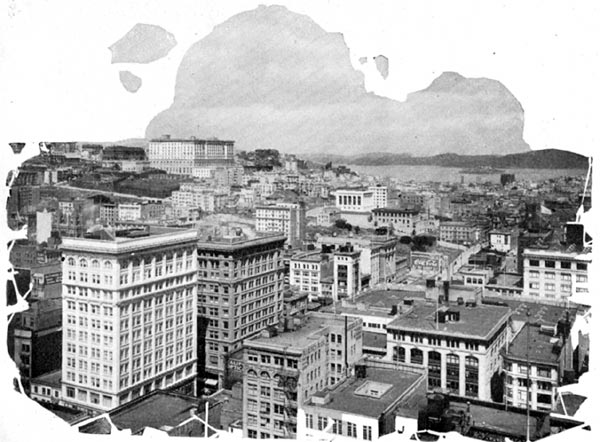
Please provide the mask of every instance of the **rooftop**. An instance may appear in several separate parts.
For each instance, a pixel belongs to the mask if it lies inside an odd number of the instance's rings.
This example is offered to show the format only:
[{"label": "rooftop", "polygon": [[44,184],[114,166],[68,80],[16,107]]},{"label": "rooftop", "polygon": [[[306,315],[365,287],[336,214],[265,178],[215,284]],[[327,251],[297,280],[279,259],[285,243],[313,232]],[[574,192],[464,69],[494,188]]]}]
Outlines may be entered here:
[{"label": "rooftop", "polygon": [[143,229],[131,229],[125,235],[124,231],[118,234],[104,229],[96,232],[93,237],[86,238],[64,237],[60,248],[63,250],[72,250],[103,253],[121,253],[164,245],[177,244],[183,242],[196,241],[198,234],[196,230],[164,227],[147,226]]},{"label": "rooftop", "polygon": [[503,305],[509,307],[512,311],[512,319],[519,321],[526,321],[526,313],[529,308],[531,322],[549,325],[554,325],[562,318],[566,318],[567,311],[572,318],[579,312],[586,311],[590,307],[573,303],[567,309],[565,306],[545,304],[525,301],[521,300],[503,299],[499,301],[493,298],[484,298],[482,303],[490,305]]},{"label": "rooftop", "polygon": [[363,348],[371,348],[385,351],[387,346],[387,333],[380,333],[365,331],[363,331]]},{"label": "rooftop", "polygon": [[372,211],[375,213],[392,213],[405,214],[403,213],[417,214],[419,213],[419,209],[415,208],[377,208]]},{"label": "rooftop", "polygon": [[228,251],[272,243],[275,242],[283,242],[288,238],[284,235],[280,234],[257,234],[256,237],[251,238],[244,235],[236,236],[205,236],[198,241],[198,248],[203,249],[219,251]]},{"label": "rooftop", "polygon": [[59,369],[54,371],[44,374],[32,379],[31,382],[32,384],[49,386],[61,389],[61,369]]},{"label": "rooftop", "polygon": [[[460,336],[470,338],[489,339],[502,324],[507,322],[511,310],[506,307],[490,305],[478,305],[474,307],[469,307],[465,305],[454,305],[437,309],[434,303],[415,302],[413,308],[402,314],[395,319],[387,326],[388,330],[393,329],[433,334]],[[441,322],[436,319],[438,311],[444,311],[458,313],[459,320]]]},{"label": "rooftop", "polygon": [[215,138],[203,139],[198,139],[194,137],[187,138],[179,138],[163,137],[161,138],[155,138],[150,140],[150,142],[189,142],[197,144],[203,144],[207,143],[216,144],[233,144],[235,141],[227,140],[219,140]]},{"label": "rooftop", "polygon": [[176,427],[191,417],[191,410],[199,409],[201,412],[204,408],[199,399],[192,397],[164,391],[157,391],[149,395],[145,396],[112,410],[109,414],[111,420],[118,429],[131,429],[132,433],[136,433],[146,427],[151,427],[157,429],[170,429]]},{"label": "rooftop", "polygon": [[323,332],[328,330],[326,326],[336,324],[343,327],[344,319],[342,316],[336,316],[329,314],[310,313],[303,317],[304,322],[299,325],[297,329],[278,333],[270,337],[265,337],[258,335],[245,341],[244,345],[251,348],[268,349],[283,349],[290,351],[302,352],[308,346],[323,336]]},{"label": "rooftop", "polygon": [[510,274],[505,273],[495,276],[496,281],[494,285],[502,286],[507,287],[519,286],[519,283],[522,283],[522,279],[523,279],[522,275],[518,274]]},{"label": "rooftop", "polygon": [[298,261],[319,262],[321,262],[321,252],[319,251],[310,251],[306,252],[301,252],[296,254],[291,257],[291,260]]},{"label": "rooftop", "polygon": [[523,252],[523,256],[535,256],[561,259],[567,258],[591,262],[592,258],[591,247],[586,247],[581,249],[571,246],[567,247],[554,247],[546,249],[538,248],[525,248]]},{"label": "rooftop", "polygon": [[[423,373],[404,371],[393,368],[376,368],[367,366],[366,378],[351,377],[328,392],[330,399],[327,403],[316,405],[320,409],[328,409],[356,415],[378,418],[391,406],[405,399],[411,395],[410,391],[412,386],[422,379]],[[371,390],[371,386],[377,387]]]},{"label": "rooftop", "polygon": [[[563,342],[560,338],[547,335],[541,332],[541,328],[537,325],[529,324],[525,324],[519,332],[508,346],[507,355],[512,359],[526,361],[529,355],[529,362],[534,363],[555,365],[559,364],[560,354],[563,346]],[[527,331],[529,327],[529,338]]]}]

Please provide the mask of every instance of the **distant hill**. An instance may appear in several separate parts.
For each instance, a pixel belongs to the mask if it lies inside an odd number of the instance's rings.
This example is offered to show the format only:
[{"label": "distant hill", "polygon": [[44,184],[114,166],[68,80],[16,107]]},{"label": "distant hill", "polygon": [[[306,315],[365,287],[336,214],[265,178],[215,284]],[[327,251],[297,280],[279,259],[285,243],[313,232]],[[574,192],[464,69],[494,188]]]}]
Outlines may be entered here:
[{"label": "distant hill", "polygon": [[379,96],[365,90],[364,75],[352,66],[349,50],[342,34],[327,32],[307,16],[295,13],[281,6],[261,6],[253,10],[241,13],[216,26],[212,32],[191,46],[183,58],[177,74],[173,103],[149,122],[146,131],[146,139],[168,134],[177,137],[215,137],[235,140],[237,148],[250,150],[276,148],[282,152],[299,154],[325,152],[351,154],[379,151],[398,153],[417,152],[421,155],[432,155],[450,152],[469,155],[515,153],[531,150],[523,138],[524,112],[517,98],[499,81],[487,78],[467,78],[455,72],[443,72],[425,89],[408,94],[405,102]]},{"label": "distant hill", "polygon": [[442,154],[426,157],[415,157],[404,154],[399,154],[380,152],[361,155],[347,156],[322,154],[318,155],[304,155],[310,160],[324,163],[328,162],[369,166],[402,165],[425,165],[447,167],[471,168],[476,167],[511,168],[554,169],[588,169],[588,157],[568,151],[556,149],[546,149],[521,153],[502,155],[460,155],[452,153]]}]

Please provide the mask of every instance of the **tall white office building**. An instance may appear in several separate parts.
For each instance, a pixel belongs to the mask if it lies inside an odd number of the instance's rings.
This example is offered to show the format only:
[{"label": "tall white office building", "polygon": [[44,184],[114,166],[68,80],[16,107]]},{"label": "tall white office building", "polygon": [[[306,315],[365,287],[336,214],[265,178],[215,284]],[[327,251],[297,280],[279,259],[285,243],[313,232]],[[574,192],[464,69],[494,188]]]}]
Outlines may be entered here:
[{"label": "tall white office building", "polygon": [[78,408],[96,411],[108,410],[157,389],[188,386],[192,390],[197,371],[197,231],[161,228],[155,231],[147,229],[115,232],[101,231],[92,238],[64,238],[62,243],[63,259],[63,312],[62,401]]}]

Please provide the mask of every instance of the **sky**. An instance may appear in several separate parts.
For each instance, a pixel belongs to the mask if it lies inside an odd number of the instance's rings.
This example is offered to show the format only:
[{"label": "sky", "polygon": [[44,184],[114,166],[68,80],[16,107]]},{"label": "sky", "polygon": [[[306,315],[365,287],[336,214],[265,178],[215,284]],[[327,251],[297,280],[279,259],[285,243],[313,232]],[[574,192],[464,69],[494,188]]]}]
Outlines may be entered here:
[{"label": "sky", "polygon": [[[501,81],[522,104],[525,112],[525,140],[533,149],[558,148],[591,155],[599,144],[597,101],[599,95],[600,3],[595,1],[374,1],[334,0],[330,1],[282,0],[277,2],[296,12],[308,15],[328,32],[342,32],[349,47],[353,66],[366,72],[366,90],[403,101],[408,93],[425,88],[444,71],[455,71],[466,77],[485,77]],[[213,27],[237,13],[257,7],[261,3],[253,1],[153,0],[98,1],[66,0],[6,0],[7,10],[0,19],[0,94],[2,106],[1,142],[22,141],[31,143],[20,157],[10,155],[7,146],[0,162],[4,176],[28,155],[35,154],[34,142],[45,140],[113,141],[142,136],[150,119],[171,104],[177,68],[188,47],[209,33]],[[139,22],[159,25],[175,35],[178,44],[165,59],[146,65],[111,65],[109,47]],[[53,426],[61,426],[50,434],[57,436],[67,429],[48,416],[35,415],[37,426],[27,405],[14,395],[3,403],[10,402],[13,412],[0,418],[0,441],[38,435]],[[142,88],[135,94],[126,92],[118,80],[119,70],[129,70],[143,79]],[[376,71],[372,57],[380,54],[389,57],[389,77],[384,81]],[[369,64],[361,65],[357,59],[364,56],[371,58]],[[4,239],[25,236],[22,232],[7,234]],[[7,436],[9,417],[11,426],[20,430]],[[0,364],[4,368],[11,365],[2,354]]]},{"label": "sky", "polygon": [[[599,6],[591,2],[530,1],[526,2],[428,1],[411,2],[287,1],[278,2],[293,11],[308,15],[327,31],[342,33],[351,52],[351,63],[366,73],[366,89],[402,101],[408,93],[427,87],[443,71],[455,71],[466,77],[485,77],[501,81],[521,103],[525,111],[525,140],[533,149],[560,148],[590,155],[599,140],[592,99],[598,92],[600,32],[596,26]],[[9,16],[4,31],[2,96],[5,100],[7,133],[11,140],[27,140],[37,133],[47,139],[70,139],[96,141],[110,141],[143,136],[148,121],[172,102],[177,67],[188,48],[233,14],[257,7],[261,3],[252,1],[219,2],[180,0],[173,2],[138,0],[122,2],[80,2],[68,0],[9,0]],[[109,47],[138,22],[157,24],[174,34],[178,44],[166,58],[147,65],[111,64]],[[118,71],[127,68],[144,80],[141,89],[135,94],[127,93],[118,80]],[[372,57],[385,54],[390,60],[390,76],[385,81],[377,74]],[[362,55],[370,57],[367,66],[357,62]]]}]

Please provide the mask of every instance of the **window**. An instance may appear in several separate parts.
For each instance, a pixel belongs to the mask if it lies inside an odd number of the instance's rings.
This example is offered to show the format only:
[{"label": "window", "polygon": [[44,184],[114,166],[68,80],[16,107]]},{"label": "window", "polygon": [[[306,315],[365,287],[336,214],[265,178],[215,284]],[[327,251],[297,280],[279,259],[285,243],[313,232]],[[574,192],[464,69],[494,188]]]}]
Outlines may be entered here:
[{"label": "window", "polygon": [[539,267],[539,260],[531,259],[529,259],[529,265],[533,267]]},{"label": "window", "polygon": [[372,427],[370,426],[363,426],[363,439],[371,441],[372,439]]},{"label": "window", "polygon": [[313,419],[313,415],[307,413],[306,416],[306,424],[307,428],[311,428],[311,430],[314,426]]},{"label": "window", "polygon": [[410,350],[410,360],[411,364],[415,364],[422,365],[423,363],[423,354],[422,350],[414,348]]},{"label": "window", "polygon": [[357,438],[357,425],[351,422],[347,422],[347,435],[348,437]]},{"label": "window", "polygon": [[576,268],[577,266],[577,270],[582,270],[587,271],[587,263],[577,263]]},{"label": "window", "polygon": [[406,352],[404,348],[400,346],[395,346],[393,350],[393,355],[392,355],[394,363],[395,362],[405,362],[406,354]]},{"label": "window", "polygon": [[555,266],[556,262],[552,260],[545,260],[545,267],[548,268],[555,268]]}]

